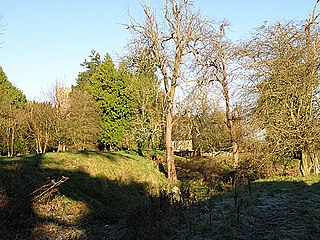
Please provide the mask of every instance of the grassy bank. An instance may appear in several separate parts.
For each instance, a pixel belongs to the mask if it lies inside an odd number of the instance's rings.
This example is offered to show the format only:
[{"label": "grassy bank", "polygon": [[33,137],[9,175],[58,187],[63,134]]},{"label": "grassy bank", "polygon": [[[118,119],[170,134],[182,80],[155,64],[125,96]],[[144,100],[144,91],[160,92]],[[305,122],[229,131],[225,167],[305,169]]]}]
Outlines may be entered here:
[{"label": "grassy bank", "polygon": [[48,153],[41,155],[24,156],[13,158],[1,158],[0,163],[0,234],[3,239],[78,239],[85,238],[100,239],[99,234],[103,234],[113,224],[125,218],[129,211],[146,199],[150,195],[155,195],[161,187],[167,183],[163,174],[158,171],[155,163],[137,155],[132,155],[121,152],[112,153],[90,152],[68,152],[64,153]]},{"label": "grassy bank", "polygon": [[230,182],[230,170],[224,161],[218,162],[211,159],[176,159],[178,174],[181,181],[180,194],[176,195],[171,192],[158,191],[169,184],[163,173],[159,171],[155,161],[150,160],[151,157],[142,157],[134,153],[130,154],[123,152],[106,153],[96,152],[67,152],[9,158],[0,158],[0,239],[319,239],[320,233],[320,183],[320,177],[296,178],[290,177],[284,178],[278,177],[247,182],[233,189]]}]

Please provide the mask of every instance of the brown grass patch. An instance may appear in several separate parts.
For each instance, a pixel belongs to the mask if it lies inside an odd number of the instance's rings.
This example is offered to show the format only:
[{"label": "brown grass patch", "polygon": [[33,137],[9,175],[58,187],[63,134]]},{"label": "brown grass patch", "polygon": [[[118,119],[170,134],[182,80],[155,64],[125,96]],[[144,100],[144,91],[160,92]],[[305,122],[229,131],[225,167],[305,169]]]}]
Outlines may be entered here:
[{"label": "brown grass patch", "polygon": [[88,215],[89,210],[85,202],[81,201],[76,201],[69,198],[63,195],[59,194],[45,198],[38,202],[34,202],[32,207],[35,214],[40,217],[44,219],[53,221],[61,223],[75,224],[80,222],[84,217]]}]

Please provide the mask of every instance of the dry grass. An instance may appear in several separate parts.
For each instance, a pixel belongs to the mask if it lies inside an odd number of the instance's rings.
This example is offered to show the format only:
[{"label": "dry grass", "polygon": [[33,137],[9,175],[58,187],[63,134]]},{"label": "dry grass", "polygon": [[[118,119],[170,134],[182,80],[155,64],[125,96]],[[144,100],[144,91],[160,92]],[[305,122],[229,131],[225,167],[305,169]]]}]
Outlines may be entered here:
[{"label": "dry grass", "polygon": [[32,204],[32,209],[35,214],[39,217],[45,220],[45,221],[54,219],[55,222],[70,224],[78,224],[88,215],[90,211],[85,201],[76,201],[65,196],[66,195],[59,194],[57,195],[51,195],[46,197],[40,201],[34,202]]},{"label": "dry grass", "polygon": [[48,222],[44,223],[39,223],[34,226],[32,231],[34,240],[60,240],[79,239],[87,239],[87,235],[85,230],[75,226],[60,225],[56,223]]},{"label": "dry grass", "polygon": [[153,162],[141,157],[123,152],[105,153],[84,151],[84,152],[48,153],[42,155],[26,156],[14,158],[1,158],[0,163],[0,235],[6,239],[84,239],[88,238],[95,239],[101,239],[106,233],[106,226],[116,223],[125,218],[130,210],[144,200],[147,196],[156,194],[162,186],[168,183],[163,174],[158,171]]}]

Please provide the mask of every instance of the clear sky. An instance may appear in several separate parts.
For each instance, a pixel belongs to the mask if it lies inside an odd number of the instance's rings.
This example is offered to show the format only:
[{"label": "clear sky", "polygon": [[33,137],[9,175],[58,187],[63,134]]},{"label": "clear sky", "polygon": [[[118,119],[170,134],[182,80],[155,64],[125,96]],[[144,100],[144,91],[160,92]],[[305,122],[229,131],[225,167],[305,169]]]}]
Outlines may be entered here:
[{"label": "clear sky", "polygon": [[[5,25],[4,30],[0,36],[0,64],[11,82],[26,94],[27,98],[31,100],[40,98],[40,92],[45,91],[58,81],[68,85],[75,84],[76,77],[81,69],[80,65],[89,54],[92,49],[96,50],[102,55],[109,53],[115,59],[124,54],[126,45],[130,39],[129,31],[120,23],[129,23],[129,18],[127,12],[128,7],[133,17],[138,18],[143,15],[141,4],[144,0],[1,0],[0,13],[3,17],[0,22]],[[266,1],[258,0],[193,0],[195,7],[201,10],[206,15],[215,19],[228,19],[231,23],[229,35],[234,41],[244,37],[248,37],[251,30],[266,21],[272,22],[280,20],[301,20],[307,18],[316,0],[270,0]],[[149,0],[153,7],[163,6],[164,0]]]}]

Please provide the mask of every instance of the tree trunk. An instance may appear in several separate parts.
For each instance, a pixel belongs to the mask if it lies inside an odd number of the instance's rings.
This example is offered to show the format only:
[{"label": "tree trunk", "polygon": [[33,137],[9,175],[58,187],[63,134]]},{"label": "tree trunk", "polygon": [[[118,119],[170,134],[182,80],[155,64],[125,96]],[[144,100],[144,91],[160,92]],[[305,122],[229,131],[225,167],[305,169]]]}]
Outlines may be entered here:
[{"label": "tree trunk", "polygon": [[47,151],[47,147],[49,142],[49,133],[47,132],[46,131],[45,135],[43,149],[42,153],[45,153]]},{"label": "tree trunk", "polygon": [[308,162],[308,156],[307,152],[303,150],[304,151],[301,151],[300,168],[301,175],[304,177],[304,176],[308,176],[310,174],[310,170]]},{"label": "tree trunk", "polygon": [[318,159],[317,154],[318,153],[311,152],[310,155],[310,161],[311,159],[314,174],[318,175],[320,172],[320,168]]},{"label": "tree trunk", "polygon": [[232,143],[232,152],[233,160],[234,168],[237,168],[239,164],[239,157],[238,146],[237,142],[233,140]]},{"label": "tree trunk", "polygon": [[58,145],[57,152],[63,152],[64,150],[64,143],[61,143],[59,140]]},{"label": "tree trunk", "polygon": [[172,107],[169,107],[166,122],[166,149],[167,155],[168,175],[169,180],[175,182],[177,181],[177,177],[176,172],[174,161],[174,153],[172,145],[172,122],[173,118]]},{"label": "tree trunk", "polygon": [[10,151],[11,151],[10,155],[13,156],[14,154],[14,144],[15,140],[14,142],[15,138],[15,126],[11,128],[11,144]]},{"label": "tree trunk", "polygon": [[41,154],[42,152],[41,139],[39,135],[38,135],[36,140],[36,144],[37,148],[36,150],[37,154]]},{"label": "tree trunk", "polygon": [[9,127],[6,135],[6,139],[7,151],[7,156],[10,157],[10,129]]},{"label": "tree trunk", "polygon": [[234,168],[237,168],[239,164],[239,160],[238,145],[236,139],[236,133],[232,115],[231,111],[231,107],[229,93],[227,78],[227,75],[225,71],[223,81],[221,81],[221,82],[223,89],[223,94],[225,99],[226,109],[226,120],[227,126],[229,130],[230,140],[232,149],[232,153],[233,161]]}]

